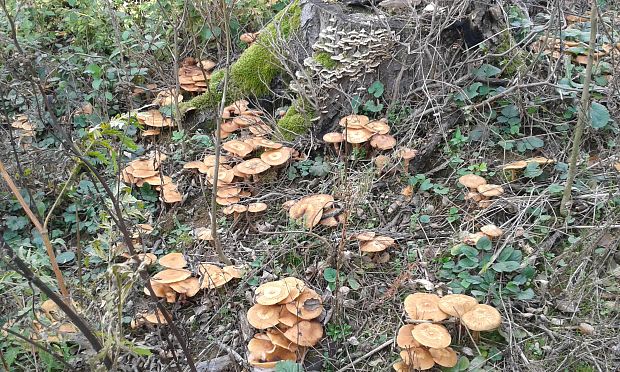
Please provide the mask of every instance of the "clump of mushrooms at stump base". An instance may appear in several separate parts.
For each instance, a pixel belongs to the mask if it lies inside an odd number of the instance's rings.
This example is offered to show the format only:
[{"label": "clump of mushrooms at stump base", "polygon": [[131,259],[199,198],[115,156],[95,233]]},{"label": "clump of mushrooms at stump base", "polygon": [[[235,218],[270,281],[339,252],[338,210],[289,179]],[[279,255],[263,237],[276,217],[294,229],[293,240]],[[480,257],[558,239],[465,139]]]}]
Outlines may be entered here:
[{"label": "clump of mushrooms at stump base", "polygon": [[302,362],[309,347],[315,346],[323,337],[323,325],[316,319],[324,313],[321,296],[301,280],[293,277],[288,277],[280,280],[264,283],[255,290],[255,304],[247,311],[247,319],[251,326],[261,331],[253,336],[248,345],[248,363],[256,368],[273,369],[278,361],[289,360],[295,362]]},{"label": "clump of mushrooms at stump base", "polygon": [[409,320],[415,324],[407,323],[399,329],[396,339],[397,346],[402,349],[400,353],[401,360],[393,365],[394,370],[405,372],[430,369],[436,364],[443,367],[454,367],[458,361],[458,353],[451,347],[452,339],[449,330],[439,323],[451,317],[457,318],[462,325],[473,332],[474,342],[478,341],[479,332],[498,328],[501,323],[501,316],[496,309],[488,305],[479,304],[475,298],[460,294],[452,294],[441,297],[431,293],[416,293],[408,295],[405,299],[404,308]]},{"label": "clump of mushrooms at stump base", "polygon": [[474,174],[467,174],[460,177],[457,182],[469,189],[465,196],[465,200],[472,200],[477,203],[480,208],[488,208],[492,202],[491,198],[502,195],[504,192],[503,188],[499,185],[492,184],[488,184],[486,180],[482,177]]}]

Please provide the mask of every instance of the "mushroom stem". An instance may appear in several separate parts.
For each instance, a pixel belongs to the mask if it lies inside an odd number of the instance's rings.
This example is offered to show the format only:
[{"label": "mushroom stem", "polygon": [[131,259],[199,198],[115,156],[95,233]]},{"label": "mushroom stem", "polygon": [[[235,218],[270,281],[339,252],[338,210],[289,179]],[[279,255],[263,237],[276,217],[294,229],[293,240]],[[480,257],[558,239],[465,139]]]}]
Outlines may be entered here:
[{"label": "mushroom stem", "polygon": [[404,159],[404,170],[406,174],[409,174],[409,167],[410,159]]},{"label": "mushroom stem", "polygon": [[479,342],[480,338],[480,331],[473,331],[472,333],[472,337],[475,344],[477,344]]},{"label": "mushroom stem", "polygon": [[333,146],[337,155],[339,156],[340,154],[340,143],[333,143]]}]

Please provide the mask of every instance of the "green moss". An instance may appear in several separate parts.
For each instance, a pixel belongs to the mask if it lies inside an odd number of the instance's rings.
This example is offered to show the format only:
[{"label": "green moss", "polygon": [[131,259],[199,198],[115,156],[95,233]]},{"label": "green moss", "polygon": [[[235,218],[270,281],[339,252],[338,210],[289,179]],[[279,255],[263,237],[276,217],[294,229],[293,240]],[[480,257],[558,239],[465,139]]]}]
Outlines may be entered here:
[{"label": "green moss", "polygon": [[303,109],[309,105],[304,105],[303,101],[299,100],[294,102],[283,117],[279,120],[277,124],[281,134],[287,140],[293,140],[296,136],[307,132],[311,125],[311,121],[313,114],[308,110]]},{"label": "green moss", "polygon": [[[519,48],[516,48],[511,52],[495,62],[504,69],[503,75],[510,77],[514,76],[526,66],[526,58],[524,55],[523,50]],[[496,47],[494,53],[501,54],[509,50],[514,45],[514,40],[510,33],[504,33],[500,36],[501,40]]]},{"label": "green moss", "polygon": [[326,52],[320,52],[314,56],[314,59],[325,68],[331,70],[332,70],[338,66],[338,62],[332,59],[330,54]]}]

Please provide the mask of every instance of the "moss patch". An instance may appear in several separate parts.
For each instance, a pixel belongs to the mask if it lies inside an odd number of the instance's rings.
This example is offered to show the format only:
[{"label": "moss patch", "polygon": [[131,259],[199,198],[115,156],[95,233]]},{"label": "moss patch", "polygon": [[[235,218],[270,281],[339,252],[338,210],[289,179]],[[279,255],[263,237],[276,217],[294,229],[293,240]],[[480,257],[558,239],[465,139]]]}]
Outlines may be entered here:
[{"label": "moss patch", "polygon": [[294,102],[283,117],[278,121],[277,125],[283,137],[287,140],[292,140],[298,135],[306,133],[309,129],[311,125],[311,121],[313,114],[306,109],[310,105],[304,105],[303,101],[299,100]]},{"label": "moss patch", "polygon": [[338,62],[332,59],[330,54],[326,52],[320,52],[314,56],[314,59],[325,68],[331,70],[332,70],[338,66]]}]

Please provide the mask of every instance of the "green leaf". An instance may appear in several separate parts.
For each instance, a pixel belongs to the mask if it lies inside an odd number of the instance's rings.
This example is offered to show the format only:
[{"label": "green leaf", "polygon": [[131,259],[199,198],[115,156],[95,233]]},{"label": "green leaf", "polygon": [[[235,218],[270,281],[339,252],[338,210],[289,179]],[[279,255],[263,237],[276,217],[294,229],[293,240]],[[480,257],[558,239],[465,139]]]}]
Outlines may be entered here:
[{"label": "green leaf", "polygon": [[66,264],[74,260],[76,256],[74,252],[72,251],[65,251],[67,252],[63,252],[56,257],[58,264]]},{"label": "green leaf", "polygon": [[527,288],[527,289],[518,293],[515,297],[519,300],[529,300],[534,298],[535,294],[532,288]]},{"label": "green leaf", "polygon": [[28,220],[26,217],[22,216],[8,216],[6,219],[6,224],[9,229],[15,231],[23,229],[24,227],[28,225]]},{"label": "green leaf", "polygon": [[507,118],[519,117],[519,111],[516,105],[511,104],[503,108],[501,111],[502,116],[503,116]]},{"label": "green leaf", "polygon": [[275,372],[304,372],[303,366],[302,365],[290,360],[286,360],[284,361],[278,361],[276,364],[275,368]]},{"label": "green leaf", "polygon": [[365,102],[364,106],[364,110],[370,112],[375,113],[379,112],[383,109],[384,105],[378,102],[370,100],[369,100]]},{"label": "green leaf", "polygon": [[492,248],[492,244],[490,239],[486,236],[484,236],[477,241],[476,246],[479,250],[483,250],[486,251],[491,249]]},{"label": "green leaf", "polygon": [[421,223],[425,223],[425,224],[430,222],[431,219],[430,216],[426,215],[421,215],[419,218],[419,219]]},{"label": "green leaf", "polygon": [[531,150],[544,147],[544,141],[541,139],[537,137],[529,137],[521,140],[520,142],[522,142],[527,148]]},{"label": "green leaf", "polygon": [[600,129],[606,127],[610,120],[610,114],[607,108],[603,105],[597,102],[593,102],[591,106],[590,112],[591,126],[596,129]]},{"label": "green leaf", "polygon": [[349,287],[354,290],[358,290],[361,286],[358,280],[354,277],[353,276],[349,276],[347,282],[348,280]]},{"label": "green leaf", "polygon": [[326,281],[330,283],[335,283],[337,278],[337,270],[333,268],[326,268],[324,271],[323,276]]},{"label": "green leaf", "polygon": [[368,93],[372,94],[375,98],[378,98],[382,96],[384,92],[384,87],[383,83],[379,81],[375,81],[368,89]]},{"label": "green leaf", "polygon": [[419,187],[421,191],[427,191],[431,189],[435,185],[429,180],[431,179],[425,179],[420,185]]},{"label": "green leaf", "polygon": [[500,73],[501,73],[501,69],[489,64],[483,64],[482,66],[477,69],[473,71],[473,75],[480,78],[488,78],[496,76]]},{"label": "green leaf", "polygon": [[329,172],[331,168],[329,164],[325,162],[321,161],[315,161],[313,165],[309,167],[309,174],[310,174],[316,177],[323,177],[330,173]]},{"label": "green leaf", "polygon": [[534,162],[528,162],[523,174],[524,176],[525,177],[530,178],[534,178],[540,176],[543,172],[538,163]]},{"label": "green leaf", "polygon": [[511,272],[517,270],[520,266],[519,262],[513,261],[505,261],[503,262],[498,262],[494,264],[492,266],[495,271],[500,272]]},{"label": "green leaf", "polygon": [[354,95],[351,100],[351,105],[353,113],[356,114],[358,113],[360,108],[362,104],[362,98],[358,95]]}]

